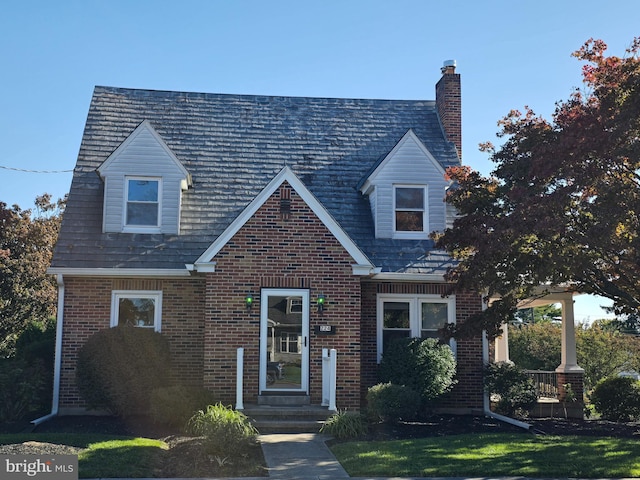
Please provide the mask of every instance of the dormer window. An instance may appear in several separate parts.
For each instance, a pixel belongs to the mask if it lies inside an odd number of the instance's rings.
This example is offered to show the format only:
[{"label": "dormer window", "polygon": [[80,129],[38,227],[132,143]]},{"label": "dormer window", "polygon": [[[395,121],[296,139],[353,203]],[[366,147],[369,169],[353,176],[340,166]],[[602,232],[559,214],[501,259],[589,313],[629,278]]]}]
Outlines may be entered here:
[{"label": "dormer window", "polygon": [[426,186],[406,185],[399,186],[397,184],[394,188],[394,230],[396,238],[411,238],[422,237],[428,230],[427,211],[426,206],[427,192]]},{"label": "dormer window", "polygon": [[129,229],[142,229],[159,227],[160,212],[161,182],[159,178],[145,177],[126,177],[126,201],[125,226]]}]

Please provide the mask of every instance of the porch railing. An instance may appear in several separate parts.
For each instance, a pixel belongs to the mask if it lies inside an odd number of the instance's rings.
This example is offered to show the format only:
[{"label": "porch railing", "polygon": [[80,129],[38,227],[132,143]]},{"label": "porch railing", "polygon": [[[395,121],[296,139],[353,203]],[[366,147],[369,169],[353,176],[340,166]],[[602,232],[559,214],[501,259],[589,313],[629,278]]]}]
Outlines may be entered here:
[{"label": "porch railing", "polygon": [[524,370],[533,380],[538,398],[550,398],[555,399],[559,397],[556,372],[552,371],[530,370]]}]

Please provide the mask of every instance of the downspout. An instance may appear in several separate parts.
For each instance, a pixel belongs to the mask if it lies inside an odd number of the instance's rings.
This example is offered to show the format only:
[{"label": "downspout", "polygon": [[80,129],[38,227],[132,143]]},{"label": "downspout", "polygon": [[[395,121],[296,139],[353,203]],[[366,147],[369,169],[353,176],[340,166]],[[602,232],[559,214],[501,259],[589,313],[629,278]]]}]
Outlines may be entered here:
[{"label": "downspout", "polygon": [[[532,425],[491,411],[490,406],[490,396],[488,392],[484,391],[483,394],[483,405],[484,415],[502,422],[506,423],[528,430],[532,427]],[[490,360],[489,357],[489,341],[485,330],[482,331],[483,353],[483,365],[488,365]],[[483,309],[486,309],[486,304],[483,300]]]},{"label": "downspout", "polygon": [[35,426],[36,426],[58,415],[59,405],[60,382],[62,354],[62,345],[64,298],[64,281],[62,273],[57,275],[58,294],[55,349],[54,366],[53,393],[52,400],[52,408],[50,413],[31,422]]}]

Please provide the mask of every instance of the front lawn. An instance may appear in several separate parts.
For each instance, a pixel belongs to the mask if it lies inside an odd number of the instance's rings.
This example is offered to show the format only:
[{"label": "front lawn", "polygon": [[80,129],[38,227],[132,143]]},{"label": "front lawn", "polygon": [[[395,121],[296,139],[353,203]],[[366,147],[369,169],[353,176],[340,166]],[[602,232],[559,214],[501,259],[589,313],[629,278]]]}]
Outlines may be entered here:
[{"label": "front lawn", "polygon": [[0,434],[0,453],[33,454],[78,454],[79,478],[112,478],[195,477],[218,476],[222,477],[249,476],[264,476],[266,472],[259,444],[245,452],[238,452],[230,458],[219,458],[208,455],[204,448],[202,441],[198,438],[173,436],[163,440],[140,437],[126,437],[89,433],[26,433],[21,434]]},{"label": "front lawn", "polygon": [[358,441],[334,444],[331,449],[350,476],[359,477],[394,476],[403,477],[522,476],[544,478],[574,477],[591,478],[601,478],[640,477],[640,443],[637,439],[623,438],[571,436],[540,436],[517,434],[495,433],[491,434],[473,434],[388,441]]}]

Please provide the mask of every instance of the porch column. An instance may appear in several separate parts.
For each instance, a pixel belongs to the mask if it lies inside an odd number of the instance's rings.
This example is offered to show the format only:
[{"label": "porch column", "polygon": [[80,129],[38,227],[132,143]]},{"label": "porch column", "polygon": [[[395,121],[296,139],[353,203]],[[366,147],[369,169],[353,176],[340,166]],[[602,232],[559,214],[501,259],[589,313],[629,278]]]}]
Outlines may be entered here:
[{"label": "porch column", "polygon": [[562,335],[561,339],[562,343],[561,352],[561,364],[556,370],[557,373],[584,372],[582,368],[577,365],[575,331],[574,306],[572,293],[566,293],[560,301],[562,310]]},{"label": "porch column", "polygon": [[562,308],[562,328],[561,363],[556,369],[559,394],[559,400],[562,402],[568,402],[572,404],[574,411],[572,417],[582,417],[583,395],[583,382],[584,370],[578,366],[577,360],[575,330],[574,307],[573,297],[572,293],[565,293],[560,300]]},{"label": "porch column", "polygon": [[496,338],[494,343],[495,347],[494,358],[496,362],[506,362],[510,361],[509,357],[508,334],[508,324],[504,323],[501,328],[502,330],[502,334]]}]

